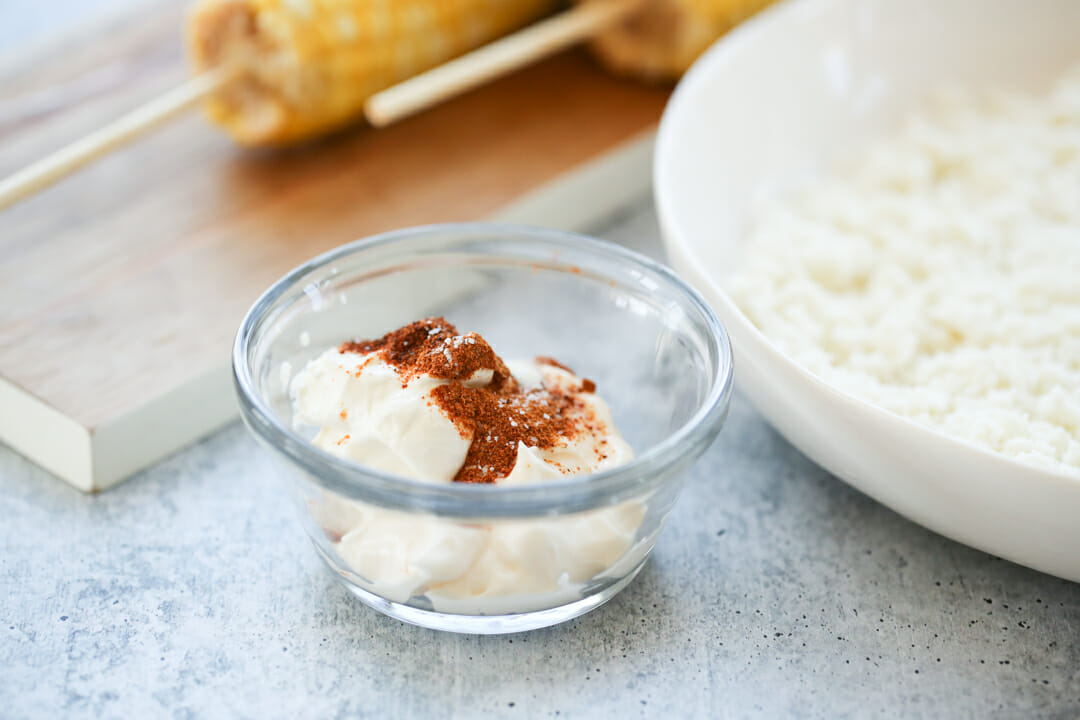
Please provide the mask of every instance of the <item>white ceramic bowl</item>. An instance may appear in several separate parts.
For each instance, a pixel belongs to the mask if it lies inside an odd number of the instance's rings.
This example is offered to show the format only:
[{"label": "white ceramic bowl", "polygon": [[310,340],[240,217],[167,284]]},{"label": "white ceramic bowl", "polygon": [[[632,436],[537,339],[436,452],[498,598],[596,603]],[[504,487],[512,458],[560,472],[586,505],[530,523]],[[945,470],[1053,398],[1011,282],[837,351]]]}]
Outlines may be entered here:
[{"label": "white ceramic bowl", "polygon": [[736,359],[737,383],[778,430],[808,456],[850,484],[911,519],[946,536],[1010,560],[1080,582],[1080,475],[1059,474],[1033,468],[941,435],[832,388],[784,356],[749,322],[725,291],[725,283],[738,264],[746,226],[763,199],[785,192],[826,164],[837,152],[894,129],[932,91],[944,85],[987,86],[1039,90],[1080,58],[1080,1],[1058,0],[789,0],[759,15],[716,44],[685,77],[672,98],[661,123],[656,153],[655,190],[663,232],[672,264],[707,296],[729,331]]}]

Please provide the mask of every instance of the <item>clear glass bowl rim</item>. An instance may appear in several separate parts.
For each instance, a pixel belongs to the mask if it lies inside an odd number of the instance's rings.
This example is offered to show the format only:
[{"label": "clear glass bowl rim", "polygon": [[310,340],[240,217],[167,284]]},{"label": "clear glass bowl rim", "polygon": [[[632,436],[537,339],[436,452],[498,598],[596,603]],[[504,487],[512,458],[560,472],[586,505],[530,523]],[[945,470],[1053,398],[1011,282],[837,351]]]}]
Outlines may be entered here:
[{"label": "clear glass bowl rim", "polygon": [[[514,224],[480,222],[425,225],[386,232],[347,243],[324,253],[291,270],[265,291],[247,312],[236,335],[232,355],[233,377],[242,416],[253,433],[273,450],[284,455],[325,488],[351,498],[397,508],[432,512],[453,517],[532,517],[582,511],[636,497],[669,479],[674,469],[681,468],[683,460],[696,457],[714,439],[726,415],[732,391],[733,361],[729,338],[721,322],[702,296],[666,267],[624,247],[576,233]],[[718,365],[707,395],[692,416],[677,429],[629,463],[602,472],[539,485],[504,488],[489,485],[428,483],[384,472],[335,456],[318,448],[279,420],[257,390],[248,359],[254,337],[276,302],[329,264],[368,250],[402,242],[403,260],[410,250],[406,241],[441,235],[453,240],[442,249],[451,252],[456,244],[499,238],[495,254],[508,260],[534,262],[536,258],[526,254],[514,255],[514,248],[544,246],[556,252],[563,251],[627,265],[674,290],[703,321]]]}]

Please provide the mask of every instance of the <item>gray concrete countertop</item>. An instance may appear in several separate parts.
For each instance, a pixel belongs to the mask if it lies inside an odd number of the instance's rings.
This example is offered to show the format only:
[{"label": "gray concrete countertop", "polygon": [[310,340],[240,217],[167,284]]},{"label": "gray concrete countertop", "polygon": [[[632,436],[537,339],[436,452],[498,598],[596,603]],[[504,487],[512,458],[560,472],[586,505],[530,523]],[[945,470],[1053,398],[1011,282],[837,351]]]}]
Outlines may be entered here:
[{"label": "gray concrete countertop", "polygon": [[[269,460],[241,426],[233,426],[100,496],[88,498],[0,446],[0,717],[466,717],[482,713],[508,717],[769,716],[832,717],[1080,717],[1080,586],[1028,570],[938,537],[862,496],[811,463],[773,431],[742,397],[737,397],[721,437],[696,466],[649,564],[632,585],[602,609],[558,628],[502,637],[454,636],[407,626],[361,606],[325,571],[287,507]],[[655,254],[659,252],[653,211],[646,206],[600,233]]]}]

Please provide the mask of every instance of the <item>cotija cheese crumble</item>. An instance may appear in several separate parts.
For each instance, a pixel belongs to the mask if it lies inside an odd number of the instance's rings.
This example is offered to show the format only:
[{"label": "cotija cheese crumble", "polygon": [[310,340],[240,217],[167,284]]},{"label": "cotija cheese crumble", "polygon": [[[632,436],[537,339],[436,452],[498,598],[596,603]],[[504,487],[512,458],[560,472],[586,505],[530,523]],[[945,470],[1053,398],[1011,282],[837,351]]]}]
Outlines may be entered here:
[{"label": "cotija cheese crumble", "polygon": [[1003,93],[956,93],[937,98],[898,135],[864,149],[824,179],[764,213],[756,225],[731,292],[746,315],[783,352],[836,388],[942,433],[1033,465],[1070,473],[1080,472],[1080,65],[1064,76],[1048,94],[1035,98]]}]

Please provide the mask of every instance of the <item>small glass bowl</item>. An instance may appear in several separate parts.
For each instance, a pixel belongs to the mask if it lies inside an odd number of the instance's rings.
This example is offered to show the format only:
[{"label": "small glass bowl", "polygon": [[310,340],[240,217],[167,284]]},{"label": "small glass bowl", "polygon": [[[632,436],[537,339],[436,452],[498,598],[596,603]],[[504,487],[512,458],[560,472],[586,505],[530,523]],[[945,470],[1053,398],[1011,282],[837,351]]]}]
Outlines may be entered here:
[{"label": "small glass bowl", "polygon": [[[353,593],[370,606],[400,620],[435,629],[474,633],[516,632],[561,623],[601,605],[629,583],[642,567],[680,490],[682,474],[715,438],[727,413],[732,385],[732,357],[726,333],[702,297],[660,264],[615,245],[574,234],[535,228],[486,224],[452,224],[402,230],[351,243],[316,258],[277,281],[249,310],[234,341],[233,370],[243,418],[256,437],[280,459],[306,529],[322,558]],[[597,393],[610,404],[615,422],[637,454],[632,462],[604,472],[530,486],[434,484],[399,477],[331,455],[313,445],[303,430],[294,427],[289,382],[310,359],[348,339],[377,337],[421,317],[443,315],[462,332],[479,331],[506,360],[552,356],[597,383]]]}]

